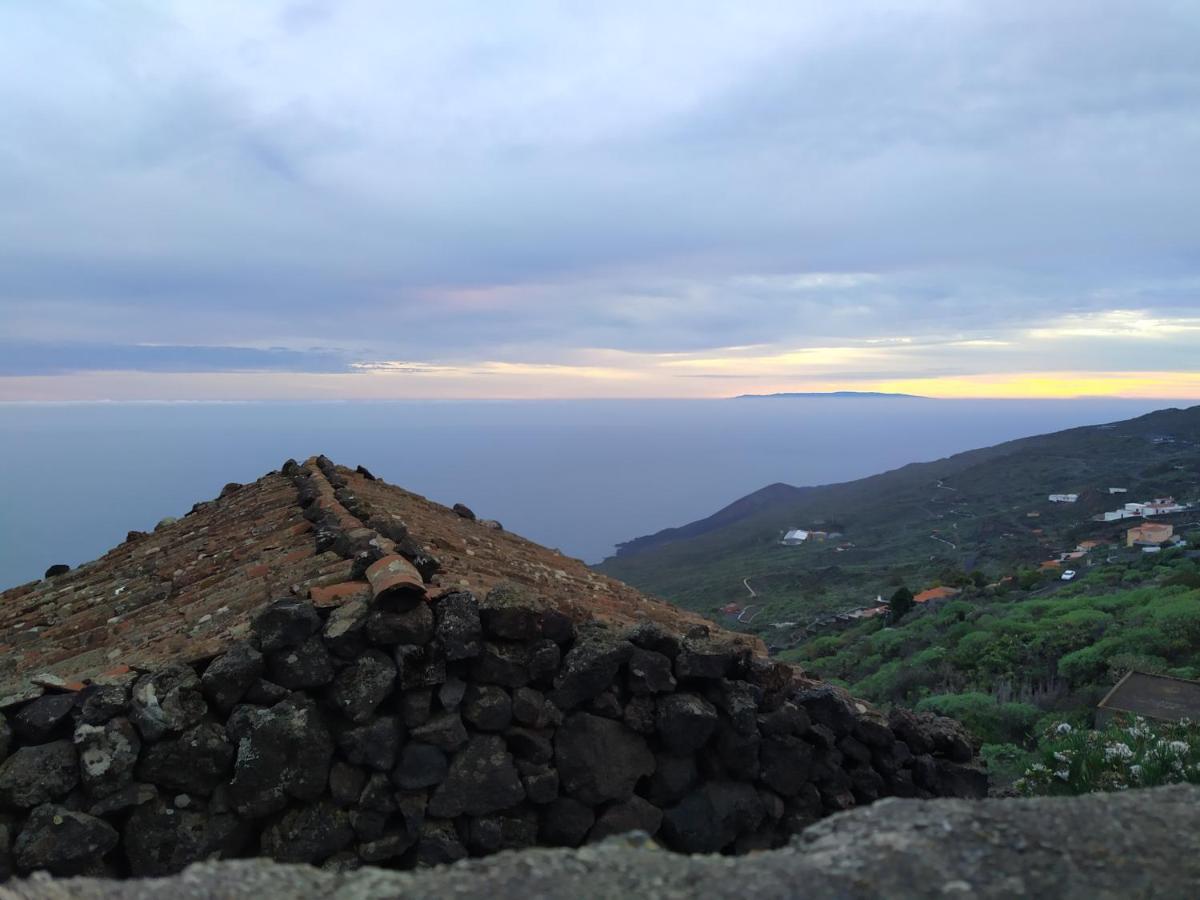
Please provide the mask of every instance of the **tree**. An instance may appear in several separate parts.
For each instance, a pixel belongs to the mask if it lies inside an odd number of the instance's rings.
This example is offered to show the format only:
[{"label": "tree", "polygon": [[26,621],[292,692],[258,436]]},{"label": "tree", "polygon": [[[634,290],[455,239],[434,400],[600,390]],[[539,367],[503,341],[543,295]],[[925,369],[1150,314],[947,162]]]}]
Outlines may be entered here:
[{"label": "tree", "polygon": [[889,602],[890,612],[890,616],[893,623],[899,622],[901,618],[914,608],[914,594],[906,587],[902,586],[894,592]]}]

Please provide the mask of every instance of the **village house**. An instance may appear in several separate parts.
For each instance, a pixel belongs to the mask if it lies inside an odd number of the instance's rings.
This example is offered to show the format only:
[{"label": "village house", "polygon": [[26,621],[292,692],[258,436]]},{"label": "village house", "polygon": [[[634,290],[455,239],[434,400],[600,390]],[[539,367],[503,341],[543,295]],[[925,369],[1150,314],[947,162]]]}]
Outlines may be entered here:
[{"label": "village house", "polygon": [[1098,704],[1095,720],[1098,728],[1106,727],[1116,716],[1137,716],[1163,722],[1177,722],[1185,717],[1194,721],[1200,718],[1200,683],[1175,677],[1129,671]]},{"label": "village house", "polygon": [[809,531],[801,529],[793,529],[786,532],[781,541],[783,545],[794,546],[802,544],[809,538]]},{"label": "village house", "polygon": [[1052,494],[1048,495],[1049,502],[1062,503],[1075,503],[1078,499],[1078,494],[1074,493],[1068,493],[1064,494]]},{"label": "village house", "polygon": [[1118,487],[1112,487],[1108,488],[1108,494],[1123,494],[1128,492],[1128,488]]},{"label": "village house", "polygon": [[1126,547],[1160,547],[1171,540],[1174,534],[1174,529],[1172,525],[1164,523],[1146,523],[1129,529],[1126,534]]},{"label": "village house", "polygon": [[945,586],[940,586],[929,589],[917,594],[913,597],[914,603],[921,604],[928,603],[932,601],[944,600],[956,596],[961,593],[961,589]]}]

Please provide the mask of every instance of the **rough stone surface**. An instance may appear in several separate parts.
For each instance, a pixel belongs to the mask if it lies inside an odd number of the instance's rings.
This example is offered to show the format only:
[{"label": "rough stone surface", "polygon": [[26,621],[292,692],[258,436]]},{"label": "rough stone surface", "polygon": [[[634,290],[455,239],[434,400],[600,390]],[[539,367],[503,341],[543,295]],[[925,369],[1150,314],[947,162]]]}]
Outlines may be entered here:
[{"label": "rough stone surface", "polygon": [[493,735],[480,735],[473,738],[468,747],[454,756],[446,780],[434,793],[429,802],[429,815],[440,818],[451,818],[464,814],[479,816],[513,807],[524,799],[524,788],[503,739]]},{"label": "rough stone surface", "polygon": [[78,874],[96,865],[104,855],[115,847],[119,839],[117,831],[104,820],[60,806],[45,804],[33,811],[17,838],[14,849],[14,856],[18,866],[25,870],[44,869],[55,875]]},{"label": "rough stone surface", "polygon": [[64,796],[79,783],[79,763],[71,740],[61,740],[46,744],[19,748],[0,767],[0,807],[10,809],[30,808]]},{"label": "rough stone surface", "polygon": [[81,781],[86,792],[94,798],[106,796],[127,785],[132,779],[142,743],[130,720],[115,717],[102,725],[79,724],[75,731],[73,740],[78,753]]},{"label": "rough stone surface", "polygon": [[174,878],[127,882],[92,879],[56,880],[40,876],[8,885],[8,895],[25,900],[158,900],[199,900],[216,896],[236,900],[286,896],[300,900],[321,900],[333,896],[370,900],[402,896],[524,900],[529,897],[612,900],[637,896],[657,900],[699,895],[763,898],[842,898],[1029,897],[1083,900],[1149,897],[1191,898],[1200,879],[1200,788],[1181,786],[1117,794],[1030,800],[888,800],[830,818],[805,830],[785,848],[738,858],[664,854],[629,835],[579,850],[538,850],[504,853],[454,866],[413,872],[387,872],[375,869],[338,873],[259,860],[201,864]]},{"label": "rough stone surface", "polygon": [[576,713],[567,718],[557,732],[555,742],[555,762],[564,790],[583,802],[594,804],[609,800],[625,800],[630,797],[638,780],[654,771],[655,759],[642,738],[622,723],[585,713]]},{"label": "rough stone surface", "polygon": [[201,685],[206,698],[219,710],[227,712],[241,699],[249,688],[265,673],[265,663],[262,654],[248,642],[240,642],[208,665],[201,679]]},{"label": "rough stone surface", "polygon": [[315,706],[309,702],[289,699],[268,710],[248,709],[245,734],[230,735],[237,739],[237,754],[233,778],[229,786],[232,800],[238,812],[246,817],[258,817],[282,810],[290,799],[316,800],[326,787],[333,751],[333,742]]}]

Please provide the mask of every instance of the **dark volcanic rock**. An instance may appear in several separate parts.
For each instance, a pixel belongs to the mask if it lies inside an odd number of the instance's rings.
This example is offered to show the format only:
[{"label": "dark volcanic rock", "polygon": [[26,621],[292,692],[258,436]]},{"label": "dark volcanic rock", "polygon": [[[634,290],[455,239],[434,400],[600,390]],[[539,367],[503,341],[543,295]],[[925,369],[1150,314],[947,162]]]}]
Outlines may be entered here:
[{"label": "dark volcanic rock", "polygon": [[100,817],[109,816],[114,813],[133,808],[156,799],[158,795],[158,789],[153,785],[134,782],[126,785],[105,796],[91,805],[88,809],[89,814]]},{"label": "dark volcanic rock", "polygon": [[329,776],[329,788],[332,799],[337,805],[345,807],[355,804],[361,794],[367,778],[365,771],[359,767],[353,766],[341,760],[335,760],[331,768]]},{"label": "dark volcanic rock", "polygon": [[262,852],[279,862],[318,863],[351,844],[355,838],[348,814],[328,801],[320,802],[288,811],[264,831],[262,838]]},{"label": "dark volcanic rock", "polygon": [[522,775],[522,783],[525,788],[527,798],[531,803],[540,804],[546,804],[555,800],[558,796],[559,782],[557,771],[551,768],[523,763],[524,768],[520,768]]},{"label": "dark volcanic rock", "polygon": [[573,637],[574,627],[568,618],[535,593],[523,586],[509,582],[498,585],[490,591],[480,607],[480,615],[485,632],[493,637],[505,640],[532,641],[546,637],[558,643],[566,643]]},{"label": "dark volcanic rock", "polygon": [[472,820],[469,831],[469,846],[475,853],[488,854],[504,850],[522,849],[533,846],[537,842],[538,830],[538,816],[533,810],[525,809],[502,815],[492,815]]},{"label": "dark volcanic rock", "polygon": [[424,646],[410,645],[400,645],[395,648],[394,657],[397,667],[399,688],[406,691],[418,688],[438,686],[446,680],[445,656],[436,642]]},{"label": "dark volcanic rock", "polygon": [[66,564],[54,564],[47,568],[44,573],[44,579],[48,579],[60,576],[66,574],[70,571],[70,566]]},{"label": "dark volcanic rock", "polygon": [[66,795],[79,783],[80,774],[76,752],[70,740],[61,740],[45,744],[19,748],[0,765],[0,807],[11,809],[25,809],[43,804]]},{"label": "dark volcanic rock", "polygon": [[420,866],[436,866],[455,862],[467,856],[466,848],[462,845],[453,821],[430,819],[421,825],[417,848],[417,861]]},{"label": "dark volcanic rock", "polygon": [[79,722],[91,725],[98,725],[126,712],[128,708],[129,696],[128,686],[116,684],[108,685],[91,684],[80,692],[78,706]]},{"label": "dark volcanic rock", "polygon": [[233,779],[229,788],[232,801],[239,815],[250,818],[261,817],[282,810],[290,799],[313,800],[320,796],[326,787],[333,750],[333,742],[314,704],[297,694],[269,709],[238,707],[246,710],[245,734],[231,735],[237,742],[237,755]]},{"label": "dark volcanic rock", "polygon": [[512,700],[507,691],[498,686],[490,685],[471,686],[467,691],[462,712],[465,719],[475,728],[482,731],[502,731],[512,722]]},{"label": "dark volcanic rock", "polygon": [[262,654],[248,642],[237,642],[225,653],[213,660],[205,670],[201,680],[203,693],[218,711],[227,713],[240,701],[248,689],[265,673],[265,663]]},{"label": "dark volcanic rock", "polygon": [[350,721],[357,723],[365,722],[372,716],[377,708],[393,690],[396,677],[396,667],[392,659],[380,650],[372,649],[363,652],[350,664],[337,673],[329,694],[331,700]]},{"label": "dark volcanic rock", "polygon": [[527,645],[518,643],[505,643],[488,641],[484,643],[479,655],[472,664],[472,676],[477,681],[488,684],[496,684],[512,688],[525,686],[531,679],[529,668],[529,650]]},{"label": "dark volcanic rock", "polygon": [[681,756],[694,752],[704,745],[715,730],[719,718],[713,705],[699,695],[687,693],[677,693],[659,699],[657,706],[657,728],[664,745],[669,752]]},{"label": "dark volcanic rock", "polygon": [[435,818],[452,818],[463,814],[479,816],[514,807],[524,799],[524,789],[503,738],[495,735],[479,735],[472,738],[468,747],[455,755],[446,780],[434,793],[429,802],[428,813]]},{"label": "dark volcanic rock", "polygon": [[635,785],[640,778],[653,772],[655,768],[655,759],[642,738],[622,723],[586,713],[575,713],[566,719],[555,735],[555,762],[563,789],[585,803],[594,804],[609,800],[624,800],[631,796]]},{"label": "dark volcanic rock", "polygon": [[677,682],[672,673],[672,661],[663,654],[639,648],[635,648],[628,662],[628,683],[631,691],[635,694],[652,694],[673,691]]},{"label": "dark volcanic rock", "polygon": [[478,655],[482,648],[482,630],[477,601],[470,592],[461,591],[443,595],[434,601],[435,633],[445,650],[446,658],[452,661],[472,658]]},{"label": "dark volcanic rock", "polygon": [[268,665],[270,677],[272,681],[290,690],[300,690],[320,687],[330,683],[335,675],[331,656],[319,636],[314,635],[305,640],[302,644],[275,652],[268,655]]},{"label": "dark volcanic rock", "polygon": [[44,804],[33,810],[18,835],[14,849],[14,856],[18,868],[27,872],[39,869],[45,869],[56,875],[73,875],[95,868],[103,857],[117,845],[120,836],[113,827],[101,819],[60,806]]},{"label": "dark volcanic rock", "polygon": [[726,676],[741,653],[727,644],[706,638],[686,638],[678,655],[674,660],[675,676],[680,679],[694,678],[717,679]]},{"label": "dark volcanic rock", "polygon": [[338,735],[337,742],[344,757],[352,764],[365,766],[378,771],[388,771],[394,766],[402,734],[400,722],[395,716],[381,716],[364,724],[346,729]]},{"label": "dark volcanic rock", "polygon": [[232,771],[235,754],[233,746],[228,742],[224,729],[215,723],[204,722],[188,730],[177,738],[165,740],[153,745],[144,753],[138,769],[139,779],[156,785],[167,790],[207,795],[219,785],[228,781]]},{"label": "dark volcanic rock", "polygon": [[699,781],[699,772],[694,757],[678,757],[662,754],[656,756],[656,768],[648,782],[647,797],[655,805],[663,808],[674,805],[684,798]]},{"label": "dark volcanic rock", "polygon": [[322,630],[322,637],[329,651],[340,658],[351,659],[358,655],[366,645],[367,640],[365,628],[370,608],[364,600],[352,599],[333,609]]},{"label": "dark volcanic rock", "polygon": [[588,834],[588,841],[597,841],[613,835],[626,833],[632,831],[642,831],[651,836],[656,834],[662,822],[663,814],[661,810],[644,799],[635,795],[627,800],[610,806],[598,817],[595,824]]},{"label": "dark volcanic rock", "polygon": [[236,855],[248,841],[249,828],[230,813],[209,813],[177,808],[162,801],[139,805],[126,822],[122,837],[122,849],[129,862],[131,875],[139,878],[165,875],[180,871],[191,863],[210,858],[224,858]]},{"label": "dark volcanic rock", "polygon": [[635,647],[626,640],[615,641],[600,635],[591,635],[580,639],[564,658],[561,670],[555,681],[551,700],[565,712],[599,695],[613,684],[620,668],[632,655]]},{"label": "dark volcanic rock", "polygon": [[763,739],[759,751],[761,780],[782,796],[787,797],[795,795],[809,778],[814,753],[811,746],[801,739],[787,734]]},{"label": "dark volcanic rock", "polygon": [[688,853],[715,853],[731,845],[739,836],[753,832],[763,820],[765,811],[761,797],[752,785],[742,782],[709,782],[690,793],[680,803],[664,812],[661,832],[669,847]]},{"label": "dark volcanic rock", "polygon": [[446,778],[449,770],[448,758],[442,750],[429,744],[411,743],[404,746],[401,752],[399,761],[392,774],[392,780],[400,788],[406,790],[417,790],[438,785]]},{"label": "dark volcanic rock", "polygon": [[114,718],[101,725],[80,724],[75,731],[73,740],[78,752],[81,781],[86,792],[94,798],[100,798],[116,791],[130,783],[141,749],[141,742],[136,730],[127,718]]},{"label": "dark volcanic rock", "polygon": [[456,712],[441,712],[434,715],[424,724],[411,730],[411,735],[414,741],[430,744],[448,752],[454,752],[466,746],[469,737],[460,715]]},{"label": "dark volcanic rock", "polygon": [[200,681],[190,666],[173,664],[153,673],[139,677],[133,686],[130,710],[130,718],[146,740],[155,741],[170,732],[182,731],[199,721],[207,711],[207,705],[202,695]]},{"label": "dark volcanic rock", "polygon": [[76,707],[77,697],[73,692],[62,694],[46,694],[26,704],[12,720],[12,729],[21,742],[27,744],[39,744],[70,736],[73,729],[72,713]]},{"label": "dark volcanic rock", "polygon": [[595,815],[590,807],[572,798],[564,797],[553,802],[546,810],[542,818],[540,829],[540,838],[542,842],[551,846],[579,846],[595,823]]},{"label": "dark volcanic rock", "polygon": [[251,629],[263,654],[300,646],[321,628],[321,621],[316,609],[311,602],[294,598],[283,598],[270,604],[252,620]]},{"label": "dark volcanic rock", "polygon": [[365,634],[372,643],[391,646],[397,644],[424,645],[434,636],[434,616],[429,604],[422,599],[413,601],[404,609],[372,608],[366,617]]},{"label": "dark volcanic rock", "polygon": [[452,508],[453,512],[461,517],[472,521],[476,519],[475,513],[468,507],[464,504],[460,503],[455,503]]}]

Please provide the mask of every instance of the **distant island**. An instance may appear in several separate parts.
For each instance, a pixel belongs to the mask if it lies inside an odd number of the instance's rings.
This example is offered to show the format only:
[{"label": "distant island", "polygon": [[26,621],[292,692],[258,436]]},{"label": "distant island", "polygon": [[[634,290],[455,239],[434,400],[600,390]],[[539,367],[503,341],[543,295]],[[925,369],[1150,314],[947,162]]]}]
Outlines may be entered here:
[{"label": "distant island", "polygon": [[801,399],[818,398],[841,399],[916,399],[927,400],[932,398],[916,395],[899,393],[877,392],[843,391],[833,391],[829,392],[786,392],[766,394],[745,394],[737,396],[731,399]]}]

